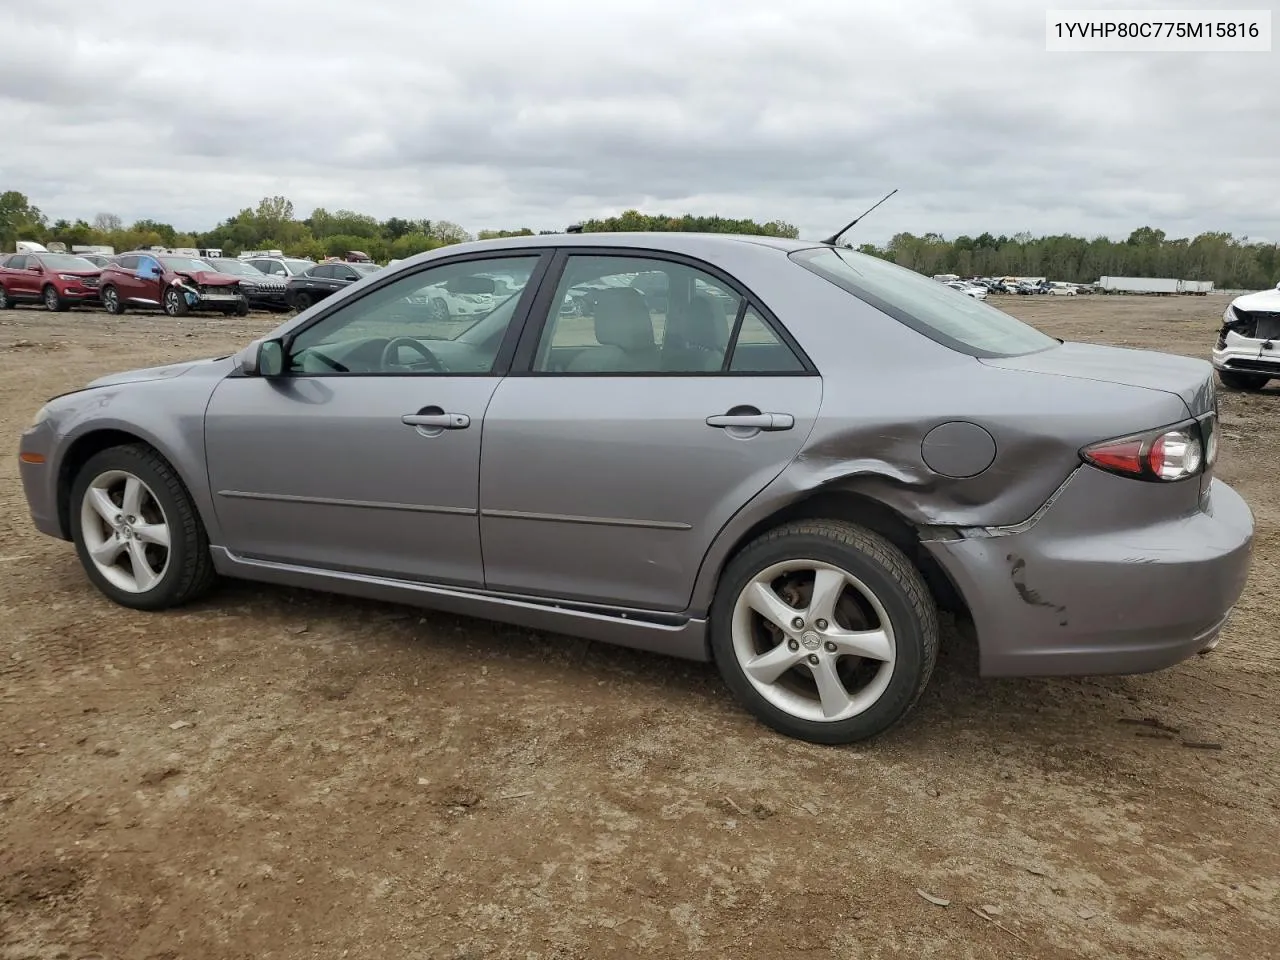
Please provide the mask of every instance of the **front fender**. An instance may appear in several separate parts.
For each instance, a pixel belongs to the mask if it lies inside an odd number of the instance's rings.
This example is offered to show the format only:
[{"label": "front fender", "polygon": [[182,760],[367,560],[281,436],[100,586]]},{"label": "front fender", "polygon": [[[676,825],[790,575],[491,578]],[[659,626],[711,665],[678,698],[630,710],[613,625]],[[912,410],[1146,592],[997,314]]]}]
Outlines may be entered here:
[{"label": "front fender", "polygon": [[115,432],[137,438],[155,448],[172,466],[188,490],[212,544],[220,543],[221,536],[210,490],[204,444],[204,416],[210,397],[221,377],[185,375],[171,379],[153,380],[94,388],[62,398],[50,422],[53,435],[45,482],[46,496],[59,505],[66,488],[61,483],[69,457],[75,457],[77,449],[96,434]]}]

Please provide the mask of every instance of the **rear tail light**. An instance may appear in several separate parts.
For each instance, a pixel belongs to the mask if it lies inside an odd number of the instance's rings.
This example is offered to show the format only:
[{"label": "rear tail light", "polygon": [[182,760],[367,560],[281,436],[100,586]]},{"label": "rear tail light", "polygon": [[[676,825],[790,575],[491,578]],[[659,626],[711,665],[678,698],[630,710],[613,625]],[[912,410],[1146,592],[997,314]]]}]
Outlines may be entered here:
[{"label": "rear tail light", "polygon": [[1084,461],[1109,472],[1151,482],[1173,482],[1197,476],[1213,465],[1217,455],[1216,414],[1210,413],[1196,420],[1143,433],[1103,441],[1087,446],[1080,451]]}]

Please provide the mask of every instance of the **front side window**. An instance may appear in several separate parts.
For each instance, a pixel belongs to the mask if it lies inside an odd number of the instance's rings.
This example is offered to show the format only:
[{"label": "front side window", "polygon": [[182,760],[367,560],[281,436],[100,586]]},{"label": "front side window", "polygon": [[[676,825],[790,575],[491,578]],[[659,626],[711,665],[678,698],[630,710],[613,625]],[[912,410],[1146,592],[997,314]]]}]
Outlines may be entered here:
[{"label": "front side window", "polygon": [[[533,364],[536,373],[626,374],[710,374],[724,371],[735,328],[748,311],[744,297],[725,282],[700,269],[682,263],[645,257],[570,255],[558,285]],[[774,343],[791,356],[798,371],[803,366],[777,337]]]},{"label": "front side window", "polygon": [[795,262],[927,337],[952,349],[977,357],[999,357],[1023,355],[1057,346],[1059,342],[1001,310],[913,271],[873,256],[835,247],[822,247],[798,251],[789,255]]},{"label": "front side window", "polygon": [[[471,374],[491,373],[503,340],[540,258],[538,254],[449,263],[414,272],[342,305],[299,333],[289,342],[289,369],[296,374]],[[491,274],[500,273],[507,282],[499,290]]]}]

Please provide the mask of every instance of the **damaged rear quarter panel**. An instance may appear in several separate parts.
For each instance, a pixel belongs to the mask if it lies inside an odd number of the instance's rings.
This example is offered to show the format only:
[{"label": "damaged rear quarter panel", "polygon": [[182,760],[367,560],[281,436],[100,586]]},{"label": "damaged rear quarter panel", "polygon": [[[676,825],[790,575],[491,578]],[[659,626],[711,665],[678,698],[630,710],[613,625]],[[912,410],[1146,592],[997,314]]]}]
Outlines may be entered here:
[{"label": "damaged rear quarter panel", "polygon": [[[708,608],[720,570],[742,537],[778,510],[820,492],[841,491],[859,494],[886,505],[915,526],[983,527],[1016,524],[1032,516],[1080,464],[1079,449],[1089,443],[1186,419],[1187,408],[1177,395],[1136,386],[1057,376],[990,365],[936,343],[819,278],[800,270],[788,275],[788,282],[811,285],[803,294],[815,309],[781,318],[816,362],[824,381],[822,409],[816,426],[800,454],[785,471],[731,519],[713,541],[700,571],[690,606],[695,610]],[[985,428],[996,440],[996,455],[989,468],[975,476],[961,479],[941,476],[924,464],[920,443],[933,427],[952,421],[967,421]],[[775,302],[800,299],[790,289]]]}]

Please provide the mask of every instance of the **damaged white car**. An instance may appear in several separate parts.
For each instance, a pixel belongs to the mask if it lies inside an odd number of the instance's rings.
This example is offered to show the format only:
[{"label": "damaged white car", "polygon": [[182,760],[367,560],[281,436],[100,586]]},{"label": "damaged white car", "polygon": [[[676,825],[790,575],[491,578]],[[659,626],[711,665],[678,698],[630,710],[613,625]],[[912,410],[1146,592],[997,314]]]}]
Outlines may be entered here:
[{"label": "damaged white car", "polygon": [[1222,384],[1231,389],[1254,391],[1263,389],[1272,378],[1280,378],[1280,331],[1280,283],[1276,288],[1238,297],[1225,310],[1212,358],[1212,363]]}]

